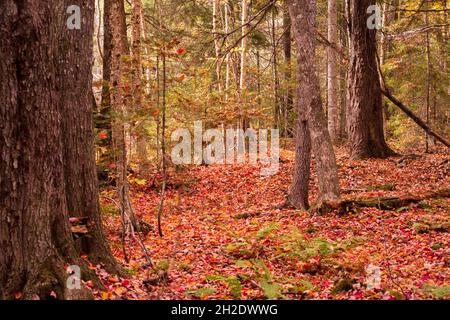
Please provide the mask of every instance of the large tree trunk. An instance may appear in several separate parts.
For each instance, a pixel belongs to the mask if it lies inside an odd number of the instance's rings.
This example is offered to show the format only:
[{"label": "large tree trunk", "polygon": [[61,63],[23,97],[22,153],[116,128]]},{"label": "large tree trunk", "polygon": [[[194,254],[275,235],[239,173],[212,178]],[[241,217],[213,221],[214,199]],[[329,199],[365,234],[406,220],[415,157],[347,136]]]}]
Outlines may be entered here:
[{"label": "large tree trunk", "polygon": [[[65,12],[68,6],[61,2],[45,1],[24,2],[18,7],[14,1],[5,1],[0,14],[0,80],[4,85],[0,91],[0,120],[3,139],[0,139],[0,241],[1,245],[0,266],[0,298],[12,298],[15,293],[21,293],[25,299],[37,297],[47,299],[54,290],[58,298],[78,298],[89,297],[85,290],[69,290],[66,284],[67,275],[65,263],[83,266],[70,231],[69,216],[75,212],[90,218],[90,240],[83,243],[83,249],[114,263],[104,242],[98,210],[92,135],[91,65],[92,53],[92,29],[94,14],[94,2],[84,3],[81,30],[71,31],[64,27],[66,17],[60,13]],[[84,166],[84,173],[79,171]],[[69,101],[76,96],[76,100]],[[70,1],[75,4],[79,1]]]},{"label": "large tree trunk", "polygon": [[[296,153],[294,167],[293,180],[289,197],[289,201],[291,205],[298,209],[305,210],[309,210],[309,198],[308,200],[309,192],[310,169],[311,161],[311,138],[308,125],[307,112],[303,105],[302,106],[298,100],[298,106],[297,111],[298,115],[296,133]],[[299,94],[299,98],[301,93],[299,89]]]},{"label": "large tree trunk", "polygon": [[[339,99],[338,90],[338,67],[337,52],[332,47],[328,46],[327,51],[328,77],[327,81],[328,99],[328,128],[332,141],[336,144],[339,134],[338,130],[339,118],[339,109],[338,103]],[[328,0],[328,41],[333,44],[338,44],[338,39],[337,0]]]},{"label": "large tree trunk", "polygon": [[297,46],[299,93],[299,110],[307,110],[308,116],[308,124],[312,143],[312,147],[317,165],[319,192],[317,204],[319,208],[329,209],[338,207],[340,203],[340,199],[339,182],[335,156],[329,133],[327,129],[325,115],[322,108],[322,102],[320,94],[320,84],[315,59],[315,38],[316,32],[315,28],[316,6],[315,1],[311,0],[289,0],[289,8]]},{"label": "large tree trunk", "polygon": [[[89,255],[92,262],[105,264],[112,271],[117,271],[117,266],[106,243],[102,228],[102,224],[99,207],[97,171],[95,161],[95,152],[93,144],[92,91],[92,40],[93,20],[87,19],[82,22],[83,32],[66,32],[65,41],[60,42],[60,53],[61,61],[66,62],[58,68],[60,79],[62,96],[61,101],[63,115],[62,120],[62,132],[66,195],[70,217],[88,217],[88,224],[89,236],[80,239],[79,247],[81,251]],[[83,14],[90,14],[92,9],[90,4],[83,6]],[[77,43],[76,51],[70,48],[65,43]],[[74,1],[66,0],[66,7],[70,6]],[[75,62],[77,67],[76,71],[70,72]]]},{"label": "large tree trunk", "polygon": [[383,125],[383,111],[381,87],[379,79],[376,42],[376,29],[371,30],[367,26],[367,21],[369,17],[367,10],[368,7],[375,4],[375,0],[351,0],[350,65],[348,84],[348,109],[347,116],[349,140],[352,159],[377,158],[383,158],[392,155],[393,151],[389,147],[385,141]]}]

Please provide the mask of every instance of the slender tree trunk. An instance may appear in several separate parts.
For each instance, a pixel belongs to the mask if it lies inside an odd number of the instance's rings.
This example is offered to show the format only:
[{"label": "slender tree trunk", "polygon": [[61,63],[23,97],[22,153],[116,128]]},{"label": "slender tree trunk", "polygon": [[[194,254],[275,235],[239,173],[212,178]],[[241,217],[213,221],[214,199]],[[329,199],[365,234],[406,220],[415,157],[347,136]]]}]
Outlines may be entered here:
[{"label": "slender tree trunk", "polygon": [[[241,112],[243,107],[242,104],[245,104],[245,98],[247,86],[247,66],[248,44],[248,24],[247,26],[248,18],[249,0],[242,0],[242,17],[241,21],[242,25],[242,31],[241,54],[240,77],[240,104]],[[242,127],[245,131],[248,125],[248,121],[245,115],[242,119]]]},{"label": "slender tree trunk", "polygon": [[[230,62],[230,53],[226,53],[226,68],[225,89],[225,101],[228,101],[229,94],[230,80],[230,71],[231,73],[230,67],[231,69]],[[225,18],[225,34],[229,34],[229,8],[228,1],[226,0],[224,4]]]},{"label": "slender tree trunk", "polygon": [[[380,46],[379,51],[380,51],[379,55],[380,61],[380,66],[383,66],[385,61],[386,49],[386,44],[387,46],[386,40],[387,40],[385,35],[383,31],[380,35]],[[382,30],[385,31],[385,29],[388,24],[388,19],[389,15],[388,11],[390,10],[390,6],[388,2],[384,2],[382,6],[382,20],[381,24]]]},{"label": "slender tree trunk", "polygon": [[132,92],[133,108],[139,116],[138,126],[134,128],[137,136],[137,156],[139,163],[139,173],[144,174],[148,171],[147,138],[147,136],[145,127],[147,123],[146,119],[145,110],[143,103],[142,69],[141,54],[141,40],[142,36],[141,32],[142,28],[142,4],[141,0],[132,0],[132,66],[131,70],[132,82]]},{"label": "slender tree trunk", "polygon": [[291,29],[291,22],[290,18],[289,11],[286,0],[285,0],[283,4],[283,30],[284,28],[283,45],[284,52],[285,68],[284,79],[286,88],[284,94],[284,136],[287,137],[289,136],[292,137],[292,133],[294,128],[291,120],[293,112],[293,94],[291,85],[292,71],[291,72],[292,65],[291,61],[292,55],[292,44],[291,40],[292,36]]},{"label": "slender tree trunk", "polygon": [[221,82],[222,80],[221,73],[220,52],[220,36],[218,32],[219,28],[218,26],[219,24],[218,16],[220,5],[220,0],[213,0],[213,27],[214,43],[216,58],[216,74],[217,88],[220,94],[222,91],[222,86]]},{"label": "slender tree trunk", "polygon": [[241,92],[246,89],[247,83],[247,62],[248,40],[248,35],[247,37],[248,27],[247,23],[248,21],[248,11],[249,7],[248,0],[242,0],[242,17],[241,21],[242,25],[242,34],[241,51],[241,55],[240,78],[240,88]]},{"label": "slender tree trunk", "polygon": [[375,0],[351,0],[351,30],[350,53],[350,66],[348,84],[348,125],[349,141],[352,159],[377,158],[383,158],[392,155],[393,151],[389,147],[385,141],[383,125],[383,109],[381,87],[379,78],[377,57],[376,40],[376,29],[371,30],[367,26],[367,20],[370,16],[367,12],[368,7],[375,4]]},{"label": "slender tree trunk", "polygon": [[260,108],[262,104],[261,93],[261,59],[259,47],[256,52],[257,72],[257,99],[258,107]]},{"label": "slender tree trunk", "polygon": [[[426,122],[427,126],[430,126],[431,100],[432,73],[431,58],[430,33],[428,29],[425,36],[426,50],[427,75],[426,82]],[[425,135],[426,152],[429,153],[429,136],[427,132]],[[425,12],[425,22],[427,26],[429,22],[429,17],[428,12]]]},{"label": "slender tree trunk", "polygon": [[327,128],[325,115],[323,111],[318,71],[315,62],[315,38],[316,32],[315,28],[316,4],[314,0],[289,0],[289,9],[294,28],[294,32],[297,45],[299,93],[299,110],[307,110],[308,114],[308,124],[310,132],[312,144],[312,149],[316,158],[319,189],[319,194],[317,204],[321,210],[326,211],[338,207],[341,201],[340,197],[338,173],[335,156],[329,133]]},{"label": "slender tree trunk", "polygon": [[276,17],[276,13],[273,9],[271,19],[271,31],[272,53],[272,66],[273,84],[274,106],[274,113],[275,127],[282,130],[282,115],[279,96],[279,86],[278,63],[277,49],[276,28],[276,23],[275,21]]},{"label": "slender tree trunk", "polygon": [[[120,44],[122,49],[121,62],[121,76],[119,85],[122,89],[123,109],[122,122],[124,125],[124,136],[127,166],[129,160],[131,157],[131,147],[132,143],[131,130],[131,126],[129,121],[124,121],[124,118],[129,117],[129,116],[133,109],[132,107],[133,103],[132,95],[130,93],[130,85],[132,81],[130,79],[132,65],[130,57],[131,54],[130,49],[130,44],[128,38],[127,20],[126,19],[125,2],[121,0],[115,0],[112,2],[118,2],[112,4],[116,7],[111,6],[111,10],[115,9],[114,13],[116,14],[114,21],[119,31],[120,29],[120,36],[116,36],[116,40],[121,42]],[[111,20],[113,20],[113,13],[111,13]]]},{"label": "slender tree trunk", "polygon": [[[338,100],[339,102],[338,87],[338,59],[336,51],[329,46],[327,50],[328,62],[328,112],[328,128],[332,141],[336,144],[338,137],[338,123],[339,107]],[[337,6],[337,0],[328,0],[328,40],[330,43],[337,44],[338,35]]]},{"label": "slender tree trunk", "polygon": [[123,56],[127,50],[126,43],[123,38],[123,17],[122,13],[123,3],[120,1],[114,1],[111,8],[112,10],[111,16],[112,28],[112,74],[111,78],[114,88],[111,92],[111,105],[115,115],[112,126],[113,138],[114,154],[116,169],[116,181],[117,193],[121,207],[123,230],[123,237],[131,231],[134,224],[132,216],[132,212],[129,201],[129,187],[127,177],[127,152],[125,134],[124,116],[126,112],[125,107],[125,102],[123,88],[124,74],[124,69]]},{"label": "slender tree trunk", "polygon": [[[339,69],[340,76],[339,85],[339,93],[340,97],[339,110],[339,139],[341,143],[344,143],[347,139],[346,115],[347,83],[348,74],[347,69],[344,65],[341,65]],[[341,1],[340,6],[340,14],[339,14],[342,18],[339,26],[340,48],[348,48],[348,29],[346,24],[345,15],[345,3]]]},{"label": "slender tree trunk", "polygon": [[[386,28],[390,23],[392,15],[390,12],[391,6],[389,2],[384,2],[382,8],[382,31],[380,37],[380,47],[379,52],[380,67],[383,67],[385,63],[389,43],[387,37],[385,36]],[[387,135],[387,130],[386,132],[387,125],[389,118],[389,112],[388,105],[387,101],[383,101],[383,124],[385,135]]]},{"label": "slender tree trunk", "polygon": [[111,158],[109,153],[112,148],[111,116],[110,93],[111,69],[111,21],[110,23],[111,15],[111,0],[104,0],[103,27],[103,73],[102,92],[100,112],[96,120],[97,128],[103,131],[107,134],[107,138],[101,141],[101,146],[107,149],[107,152],[102,157],[100,163],[105,166],[110,164]]}]

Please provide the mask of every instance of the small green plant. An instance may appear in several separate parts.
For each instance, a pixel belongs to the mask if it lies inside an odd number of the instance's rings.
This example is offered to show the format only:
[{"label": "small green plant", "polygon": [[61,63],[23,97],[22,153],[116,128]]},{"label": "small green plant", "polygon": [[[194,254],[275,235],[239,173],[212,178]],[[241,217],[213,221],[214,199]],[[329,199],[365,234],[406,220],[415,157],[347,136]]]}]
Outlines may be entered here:
[{"label": "small green plant", "polygon": [[306,280],[302,279],[303,280],[298,281],[298,283],[292,287],[290,291],[297,293],[302,292],[309,291],[314,289],[314,285],[310,282]]},{"label": "small green plant", "polygon": [[241,260],[236,263],[236,266],[250,269],[251,273],[250,278],[257,281],[266,298],[270,300],[281,299],[285,298],[282,293],[282,288],[279,284],[275,282],[272,276],[270,271],[266,265],[262,260],[254,259],[249,260]]},{"label": "small green plant", "polygon": [[275,223],[271,223],[266,227],[259,230],[256,235],[257,240],[261,240],[265,239],[275,231],[279,229],[279,224]]},{"label": "small green plant", "polygon": [[252,236],[248,238],[244,239],[239,238],[239,241],[234,243],[227,245],[226,249],[230,255],[238,259],[246,259],[257,258],[264,249],[262,242],[270,237],[273,233],[275,231],[279,229],[279,224],[275,223],[272,223],[267,226],[260,229]]},{"label": "small green plant", "polygon": [[187,291],[185,294],[189,297],[190,296],[195,297],[201,299],[203,299],[207,297],[216,293],[216,289],[211,287],[207,287],[203,288],[194,290]]},{"label": "small green plant", "polygon": [[100,207],[101,214],[105,216],[119,216],[120,214],[119,210],[116,205],[107,203],[103,204],[101,204]]},{"label": "small green plant", "polygon": [[[245,269],[236,277],[226,277],[218,276],[208,277],[208,281],[220,281],[226,283],[235,298],[238,293],[238,283],[243,284],[247,281],[252,281],[257,284],[267,299],[281,299],[285,298],[282,292],[282,285],[275,280],[263,259],[269,261],[278,263],[303,261],[306,264],[313,264],[317,270],[322,267],[335,264],[334,259],[336,254],[350,248],[364,243],[365,239],[357,237],[345,241],[337,242],[332,242],[320,237],[309,238],[298,228],[292,227],[286,232],[279,231],[280,225],[276,223],[272,223],[265,226],[249,236],[244,238],[242,236],[234,235],[237,241],[228,245],[226,249],[231,256],[238,259],[236,266]],[[311,290],[315,287],[311,283],[305,280],[300,282],[284,279],[283,282],[290,285],[291,290],[295,290],[292,292],[302,292]]]},{"label": "small green plant", "polygon": [[444,248],[444,245],[441,243],[434,243],[431,248],[434,250],[438,250]]},{"label": "small green plant", "polygon": [[241,297],[242,293],[242,286],[240,281],[238,277],[234,276],[225,277],[223,276],[207,276],[206,279],[208,281],[215,281],[224,282],[228,287],[232,296],[235,298],[239,299]]},{"label": "small green plant", "polygon": [[430,286],[428,285],[424,287],[423,291],[426,293],[431,294],[434,298],[439,299],[443,299],[450,298],[450,285],[444,286]]}]

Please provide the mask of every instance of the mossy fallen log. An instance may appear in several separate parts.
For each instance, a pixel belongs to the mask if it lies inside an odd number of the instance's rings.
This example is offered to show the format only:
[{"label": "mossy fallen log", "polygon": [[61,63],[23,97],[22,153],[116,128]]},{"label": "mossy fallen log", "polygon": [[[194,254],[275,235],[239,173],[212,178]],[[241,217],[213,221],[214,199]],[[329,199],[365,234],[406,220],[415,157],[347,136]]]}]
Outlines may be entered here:
[{"label": "mossy fallen log", "polygon": [[409,198],[387,197],[377,198],[373,198],[353,200],[346,200],[341,203],[340,213],[346,213],[354,211],[361,208],[367,208],[371,207],[376,208],[380,210],[396,210],[402,208],[407,207],[413,204],[418,204],[423,201],[426,200],[444,198],[450,198],[450,189],[443,189],[433,193],[423,196],[425,197]]}]

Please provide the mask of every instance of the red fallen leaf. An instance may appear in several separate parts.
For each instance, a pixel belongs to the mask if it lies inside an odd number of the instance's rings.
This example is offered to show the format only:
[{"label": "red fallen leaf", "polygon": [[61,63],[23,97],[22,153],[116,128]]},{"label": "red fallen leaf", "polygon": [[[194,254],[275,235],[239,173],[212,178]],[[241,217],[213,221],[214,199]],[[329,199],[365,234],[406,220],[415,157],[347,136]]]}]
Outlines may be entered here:
[{"label": "red fallen leaf", "polygon": [[363,297],[363,292],[357,291],[359,292],[355,292],[352,297],[355,299],[362,299]]},{"label": "red fallen leaf", "polygon": [[107,134],[102,132],[101,134],[100,132],[98,136],[100,140],[104,140],[107,139]]},{"label": "red fallen leaf", "polygon": [[126,279],[122,281],[122,286],[128,286],[130,283],[128,279]]},{"label": "red fallen leaf", "polygon": [[425,275],[421,277],[421,281],[428,281],[431,277],[429,275]]},{"label": "red fallen leaf", "polygon": [[15,293],[14,296],[15,299],[18,300],[22,298],[22,293],[18,292],[19,293]]},{"label": "red fallen leaf", "polygon": [[[311,221],[306,213],[297,213],[293,217],[290,210],[271,209],[274,202],[280,203],[279,186],[285,184],[288,172],[280,172],[280,176],[260,181],[258,171],[242,180],[243,173],[254,171],[244,166],[236,166],[217,170],[212,167],[193,168],[188,175],[196,178],[197,193],[187,194],[170,189],[167,195],[173,202],[174,215],[168,215],[164,221],[167,233],[167,240],[145,240],[145,244],[154,254],[156,259],[167,259],[177,251],[170,286],[155,286],[153,292],[147,292],[148,288],[142,288],[140,279],[147,277],[141,265],[141,251],[138,246],[131,245],[128,252],[137,265],[132,267],[140,272],[138,278],[131,280],[124,298],[141,298],[154,297],[186,299],[185,292],[191,288],[202,288],[211,284],[205,284],[204,276],[215,274],[233,276],[237,272],[222,243],[239,241],[230,233],[231,240],[226,239],[230,229],[236,230],[236,237],[251,239],[259,228],[269,220],[280,219],[280,234],[290,233],[289,225],[296,227],[304,234],[305,240],[320,237],[339,242],[352,239],[355,232],[365,239],[363,244],[352,249],[335,252],[337,261],[350,273],[357,272],[357,279],[370,262],[383,268],[385,261],[391,261],[390,254],[396,255],[395,261],[390,262],[393,275],[404,289],[419,299],[424,297],[421,278],[422,269],[430,270],[430,276],[436,286],[446,281],[445,272],[441,278],[437,273],[446,265],[443,251],[438,257],[435,251],[428,250],[430,237],[434,237],[433,242],[447,244],[445,236],[440,233],[429,235],[416,235],[409,224],[425,216],[427,212],[419,208],[397,212],[381,212],[377,209],[363,209],[362,214],[343,217],[333,215],[317,216]],[[341,174],[346,174],[343,183],[346,189],[362,188],[366,185],[380,184],[378,175],[390,178],[390,172],[368,175],[390,161],[356,162],[361,168],[353,171],[343,167]],[[314,287],[305,298],[312,299],[332,299],[331,291],[340,268],[323,268],[322,272],[304,276]],[[299,264],[282,259],[274,262],[273,268],[281,285],[286,284],[285,280],[301,272],[304,263],[309,263],[310,267],[318,266],[320,255]],[[132,191],[138,213],[146,216],[150,208],[160,203],[157,192],[141,193],[142,189]],[[391,295],[383,295],[383,291],[366,291],[366,287],[362,286],[353,293],[339,294],[338,298],[361,299],[392,299]],[[412,181],[425,181],[428,170],[434,170],[428,159],[422,177],[410,175],[395,177],[401,180],[398,189],[410,187]],[[252,206],[251,210],[264,211],[265,214],[247,219],[234,219],[235,211],[246,209],[243,201]],[[120,225],[119,216],[108,217],[108,233],[115,243],[120,244],[120,236],[114,232]],[[242,196],[242,192],[229,188],[229,184],[239,182],[240,187],[252,184],[259,194]],[[284,243],[277,238],[272,240],[265,255],[260,257],[268,264],[266,258],[278,253],[278,248]],[[214,284],[217,292],[213,297],[229,299],[229,289],[226,285]],[[244,281],[242,293],[244,298],[254,298],[262,295],[259,288],[247,289]],[[123,259],[123,253],[119,245],[112,250],[118,259]],[[174,205],[176,195],[182,198],[179,208]],[[317,231],[310,234],[306,232],[310,223]],[[210,263],[213,259],[208,255],[211,251],[220,264]],[[161,175],[155,175],[155,186],[161,179]],[[446,216],[445,209],[440,208],[438,214]],[[418,265],[414,268],[402,269],[413,263]],[[187,289],[172,290],[182,284]],[[370,195],[358,192],[353,197]],[[381,240],[387,242],[386,249],[380,244]],[[411,196],[421,191],[418,187]],[[113,288],[122,284],[123,278]],[[314,183],[313,188],[315,194],[317,187]],[[364,275],[360,282],[364,283]],[[412,279],[418,280],[411,284]]]}]

